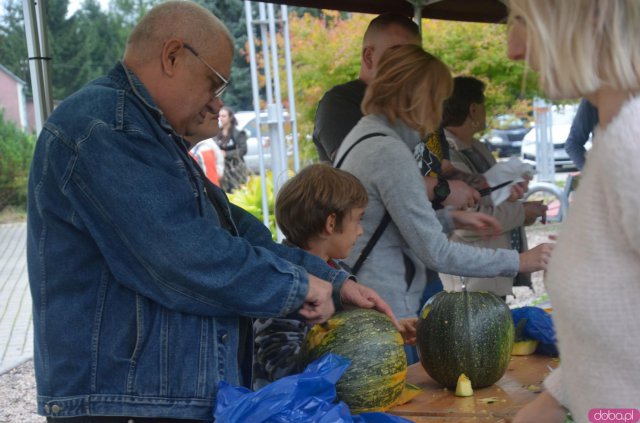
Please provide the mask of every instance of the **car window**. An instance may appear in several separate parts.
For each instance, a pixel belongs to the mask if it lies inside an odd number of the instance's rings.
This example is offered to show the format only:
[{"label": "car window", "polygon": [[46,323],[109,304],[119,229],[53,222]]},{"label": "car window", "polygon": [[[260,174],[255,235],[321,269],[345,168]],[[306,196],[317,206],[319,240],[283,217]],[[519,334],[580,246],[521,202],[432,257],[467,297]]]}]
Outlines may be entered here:
[{"label": "car window", "polygon": [[239,129],[246,131],[248,135],[248,137],[255,137],[257,132],[256,129],[256,121],[254,117],[253,119],[246,123],[244,127]]}]

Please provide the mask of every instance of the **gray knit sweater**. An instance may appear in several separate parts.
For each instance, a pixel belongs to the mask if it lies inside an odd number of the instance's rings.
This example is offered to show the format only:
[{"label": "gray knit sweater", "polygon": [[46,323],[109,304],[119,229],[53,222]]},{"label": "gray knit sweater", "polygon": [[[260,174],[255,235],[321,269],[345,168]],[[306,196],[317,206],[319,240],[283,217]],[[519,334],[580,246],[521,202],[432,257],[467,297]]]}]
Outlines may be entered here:
[{"label": "gray knit sweater", "polygon": [[420,299],[426,284],[425,267],[448,274],[483,277],[506,276],[513,277],[519,269],[519,254],[513,250],[477,248],[449,241],[445,233],[453,230],[447,211],[434,212],[426,194],[426,189],[412,153],[420,138],[418,133],[401,122],[391,125],[384,116],[369,115],[362,118],[345,139],[337,152],[336,161],[340,160],[350,146],[363,136],[372,133],[383,133],[388,136],[377,136],[365,140],[352,149],[346,157],[340,168],[355,175],[366,187],[369,197],[369,201],[362,224],[364,231],[346,262],[353,265],[380,222],[386,210],[390,213],[392,220],[357,274],[360,282],[375,289],[389,304],[398,318],[416,316],[421,305]]}]

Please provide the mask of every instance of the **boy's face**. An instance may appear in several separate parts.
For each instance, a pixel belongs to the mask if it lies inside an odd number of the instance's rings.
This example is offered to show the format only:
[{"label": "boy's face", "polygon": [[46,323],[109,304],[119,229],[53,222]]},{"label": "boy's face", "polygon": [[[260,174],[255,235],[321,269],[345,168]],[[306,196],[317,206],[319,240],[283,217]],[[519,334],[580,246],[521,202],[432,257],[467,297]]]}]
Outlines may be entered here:
[{"label": "boy's face", "polygon": [[359,207],[351,210],[343,219],[340,231],[334,231],[328,238],[328,254],[330,258],[337,259],[344,259],[348,257],[359,236],[362,235],[363,231],[361,224],[361,220],[364,214],[364,208]]}]

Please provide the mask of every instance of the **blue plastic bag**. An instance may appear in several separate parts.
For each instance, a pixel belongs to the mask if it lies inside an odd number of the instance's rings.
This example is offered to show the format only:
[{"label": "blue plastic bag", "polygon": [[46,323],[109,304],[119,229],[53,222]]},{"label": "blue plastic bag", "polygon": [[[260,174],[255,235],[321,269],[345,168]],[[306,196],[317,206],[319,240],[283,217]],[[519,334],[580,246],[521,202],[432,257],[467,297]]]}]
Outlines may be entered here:
[{"label": "blue plastic bag", "polygon": [[363,413],[352,417],[348,407],[343,401],[336,402],[336,383],[350,365],[350,361],[339,356],[330,353],[309,364],[302,373],[282,378],[254,392],[246,388],[234,386],[220,381],[217,397],[217,404],[214,414],[216,423],[254,422],[279,423],[310,422],[329,423],[411,423],[403,418],[383,413]]},{"label": "blue plastic bag", "polygon": [[558,356],[555,333],[552,320],[551,315],[542,309],[535,307],[531,307],[527,306],[511,310],[514,323],[517,326],[521,319],[526,318],[527,320],[522,333],[523,338],[532,339],[539,341],[536,353],[552,356]]}]

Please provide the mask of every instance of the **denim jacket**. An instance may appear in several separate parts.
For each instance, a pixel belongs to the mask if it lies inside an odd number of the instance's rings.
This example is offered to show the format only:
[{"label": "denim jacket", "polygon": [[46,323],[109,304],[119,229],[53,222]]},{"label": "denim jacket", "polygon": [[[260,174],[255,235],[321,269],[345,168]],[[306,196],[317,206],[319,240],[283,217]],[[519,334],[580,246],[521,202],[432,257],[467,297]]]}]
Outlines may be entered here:
[{"label": "denim jacket", "polygon": [[92,415],[149,416],[211,420],[219,381],[242,384],[238,359],[241,322],[247,317],[285,316],[299,309],[308,290],[307,272],[334,283],[334,297],[349,274],[332,268],[315,256],[272,242],[270,232],[252,215],[229,203],[221,189],[213,193],[233,230],[222,229],[218,214],[204,192],[204,185],[182,139],[173,131],[141,82],[122,64],[117,64],[106,77],[96,80],[62,102],[43,127],[36,146],[29,182],[27,255],[33,306],[38,413],[53,417]]}]

